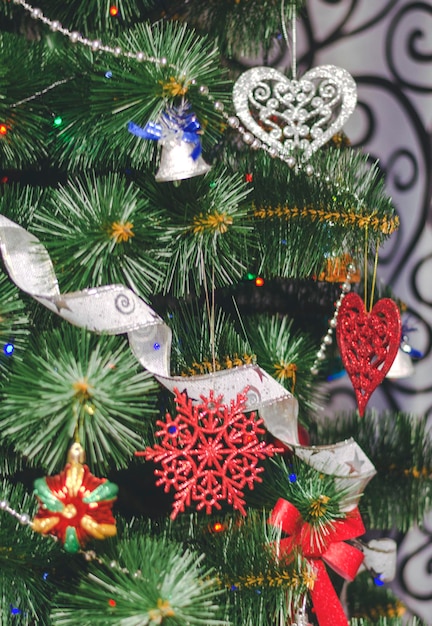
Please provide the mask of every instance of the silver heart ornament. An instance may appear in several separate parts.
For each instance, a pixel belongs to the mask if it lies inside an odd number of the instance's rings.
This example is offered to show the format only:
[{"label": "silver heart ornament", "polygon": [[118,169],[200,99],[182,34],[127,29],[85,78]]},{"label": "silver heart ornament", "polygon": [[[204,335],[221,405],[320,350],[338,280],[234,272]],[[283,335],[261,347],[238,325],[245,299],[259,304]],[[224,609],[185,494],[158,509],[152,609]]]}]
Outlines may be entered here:
[{"label": "silver heart ornament", "polygon": [[329,64],[310,69],[300,80],[291,80],[274,68],[266,67],[252,68],[241,75],[234,85],[233,100],[237,115],[245,127],[257,138],[266,144],[277,149],[279,155],[287,155],[299,150],[303,158],[307,159],[341,129],[354,110],[357,102],[357,92],[355,80],[345,69]]}]

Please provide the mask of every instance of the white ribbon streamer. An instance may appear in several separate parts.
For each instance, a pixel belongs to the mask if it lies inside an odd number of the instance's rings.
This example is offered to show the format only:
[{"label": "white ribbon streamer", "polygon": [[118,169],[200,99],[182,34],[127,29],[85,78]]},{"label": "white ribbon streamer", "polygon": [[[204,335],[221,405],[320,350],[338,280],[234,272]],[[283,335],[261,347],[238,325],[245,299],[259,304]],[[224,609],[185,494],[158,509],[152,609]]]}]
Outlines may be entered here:
[{"label": "white ribbon streamer", "polygon": [[[332,446],[304,447],[299,445],[297,425],[298,413],[298,403],[295,397],[266,372],[257,365],[247,365],[203,375],[187,377],[170,375],[170,359],[172,335],[170,328],[140,297],[127,287],[117,284],[91,288],[76,292],[61,294],[52,262],[47,250],[36,237],[4,216],[0,215],[0,248],[6,268],[13,282],[22,290],[71,324],[98,333],[127,334],[131,350],[141,365],[172,393],[176,388],[187,393],[192,402],[199,402],[202,396],[208,397],[211,391],[222,396],[225,404],[237,398],[237,394],[247,389],[246,411],[258,410],[270,433],[288,445],[295,447],[296,454],[310,465],[327,474],[336,474],[342,486],[350,485],[359,497],[367,483],[375,473],[375,468],[354,440],[350,440]],[[357,504],[351,497],[346,504],[347,510]]]}]

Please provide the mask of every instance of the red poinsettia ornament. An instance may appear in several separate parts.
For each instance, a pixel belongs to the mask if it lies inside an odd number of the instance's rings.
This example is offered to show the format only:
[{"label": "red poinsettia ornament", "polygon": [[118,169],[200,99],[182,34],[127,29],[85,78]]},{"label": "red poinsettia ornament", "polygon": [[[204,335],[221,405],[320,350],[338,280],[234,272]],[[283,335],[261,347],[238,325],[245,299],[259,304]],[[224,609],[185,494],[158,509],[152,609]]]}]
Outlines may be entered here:
[{"label": "red poinsettia ornament", "polygon": [[252,489],[256,481],[262,482],[259,474],[265,469],[258,466],[259,460],[281,451],[273,445],[260,440],[258,436],[265,433],[262,419],[257,419],[255,413],[245,414],[247,388],[228,406],[223,404],[221,396],[215,397],[212,391],[209,398],[201,396],[201,402],[194,405],[185,392],[175,391],[177,414],[173,419],[168,413],[165,422],[157,421],[160,430],[155,434],[163,439],[161,443],[135,454],[162,464],[162,469],[155,469],[155,475],[159,477],[156,484],[163,485],[166,493],[172,488],[176,491],[171,518],[173,519],[193,501],[197,503],[197,510],[205,509],[208,515],[214,509],[221,509],[221,501],[225,500],[236,509],[245,514],[244,486]]},{"label": "red poinsettia ornament", "polygon": [[69,452],[68,462],[63,471],[58,475],[37,479],[34,484],[35,490],[40,506],[32,523],[33,530],[45,534],[52,534],[62,541],[67,552],[76,553],[90,538],[101,539],[116,535],[116,527],[115,520],[112,514],[112,507],[117,495],[118,486],[104,478],[100,479],[91,474],[87,466],[83,465],[84,457],[84,452],[80,444],[74,443]]},{"label": "red poinsettia ornament", "polygon": [[374,390],[380,385],[390,368],[397,354],[401,342],[402,327],[399,309],[394,301],[389,298],[384,298],[377,301],[370,313],[365,312],[364,304],[362,299],[357,293],[349,293],[344,298],[338,312],[336,332],[337,341],[344,366],[352,383],[357,400],[360,416],[364,415],[365,408]]}]

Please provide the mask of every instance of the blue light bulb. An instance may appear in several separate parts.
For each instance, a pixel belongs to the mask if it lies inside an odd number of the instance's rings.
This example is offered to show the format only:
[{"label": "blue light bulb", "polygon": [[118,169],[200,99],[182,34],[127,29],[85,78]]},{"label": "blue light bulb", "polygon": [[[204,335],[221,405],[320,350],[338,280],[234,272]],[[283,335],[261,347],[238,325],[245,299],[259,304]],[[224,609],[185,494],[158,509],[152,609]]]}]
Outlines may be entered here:
[{"label": "blue light bulb", "polygon": [[5,354],[5,355],[9,356],[13,354],[14,350],[15,349],[13,344],[11,343],[6,343],[4,346],[3,350]]}]

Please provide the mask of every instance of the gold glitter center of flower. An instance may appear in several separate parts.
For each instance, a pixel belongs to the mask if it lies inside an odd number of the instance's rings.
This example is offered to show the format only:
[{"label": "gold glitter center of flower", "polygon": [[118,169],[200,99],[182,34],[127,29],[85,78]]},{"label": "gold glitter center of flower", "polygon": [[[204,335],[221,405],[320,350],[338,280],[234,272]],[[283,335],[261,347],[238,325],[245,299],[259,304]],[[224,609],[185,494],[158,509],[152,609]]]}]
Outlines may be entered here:
[{"label": "gold glitter center of flower", "polygon": [[110,237],[115,240],[115,243],[126,242],[131,238],[134,237],[133,229],[134,225],[130,222],[123,223],[117,222],[113,222],[110,228],[109,233]]},{"label": "gold glitter center of flower", "polygon": [[71,519],[76,516],[77,512],[77,511],[76,507],[72,504],[67,504],[64,508],[62,512],[62,515],[68,519]]},{"label": "gold glitter center of flower", "polygon": [[219,232],[217,233],[223,234],[227,232],[229,226],[233,224],[233,218],[225,213],[220,213],[216,210],[214,213],[205,215],[201,213],[193,218],[193,234],[200,234],[206,231]]}]

